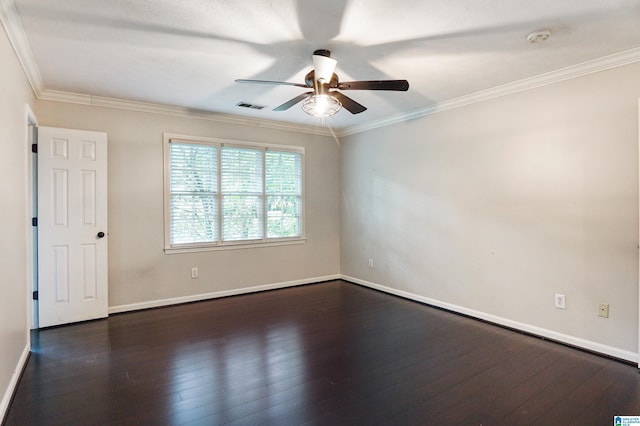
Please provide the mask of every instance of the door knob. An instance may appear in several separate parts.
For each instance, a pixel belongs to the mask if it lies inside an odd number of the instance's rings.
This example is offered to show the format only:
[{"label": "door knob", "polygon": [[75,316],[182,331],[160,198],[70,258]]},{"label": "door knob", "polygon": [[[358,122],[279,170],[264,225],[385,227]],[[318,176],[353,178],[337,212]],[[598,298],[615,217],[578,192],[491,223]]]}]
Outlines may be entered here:
[{"label": "door knob", "polygon": [[105,233],[101,231],[97,233],[97,238],[101,239],[102,238],[105,236]]}]

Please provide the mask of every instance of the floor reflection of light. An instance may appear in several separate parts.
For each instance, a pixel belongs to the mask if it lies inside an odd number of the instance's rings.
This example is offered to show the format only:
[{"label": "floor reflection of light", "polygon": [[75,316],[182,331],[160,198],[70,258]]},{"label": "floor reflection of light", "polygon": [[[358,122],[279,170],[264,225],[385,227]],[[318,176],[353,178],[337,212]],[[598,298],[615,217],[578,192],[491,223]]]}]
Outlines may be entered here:
[{"label": "floor reflection of light", "polygon": [[247,415],[247,404],[251,402],[251,409],[255,412],[266,411],[270,413],[277,411],[277,405],[286,402],[288,406],[299,406],[306,400],[306,393],[298,389],[292,393],[292,389],[304,382],[304,363],[299,332],[295,324],[282,323],[272,325],[249,336],[240,336],[230,340],[225,353],[226,380],[225,387],[228,419],[240,414]]},{"label": "floor reflection of light", "polygon": [[234,334],[216,342],[201,342],[178,349],[174,354],[170,371],[173,392],[180,395],[180,401],[168,407],[173,425],[194,420],[192,409],[202,411],[203,416],[214,423],[259,412],[276,417],[282,414],[277,405],[286,403],[288,408],[302,407],[308,398],[303,385],[306,381],[302,342],[296,325],[283,323],[255,329],[248,329],[243,333]]},{"label": "floor reflection of light", "polygon": [[181,424],[193,420],[190,410],[215,404],[224,398],[224,394],[219,387],[219,345],[211,340],[182,346],[176,349],[171,362],[168,380],[172,387],[172,393],[177,396],[177,400],[167,408],[173,424]]},{"label": "floor reflection of light", "polygon": [[[289,407],[302,406],[307,399],[306,387],[300,385],[306,382],[305,363],[299,330],[294,324],[284,324],[268,331],[267,336],[267,368],[270,381],[270,389],[278,390],[277,382],[288,379],[286,387],[279,392],[269,392],[268,397],[269,401],[268,406],[270,413],[277,413],[277,406],[286,401]],[[297,387],[293,397],[289,395],[283,400],[283,391],[290,388]]]}]

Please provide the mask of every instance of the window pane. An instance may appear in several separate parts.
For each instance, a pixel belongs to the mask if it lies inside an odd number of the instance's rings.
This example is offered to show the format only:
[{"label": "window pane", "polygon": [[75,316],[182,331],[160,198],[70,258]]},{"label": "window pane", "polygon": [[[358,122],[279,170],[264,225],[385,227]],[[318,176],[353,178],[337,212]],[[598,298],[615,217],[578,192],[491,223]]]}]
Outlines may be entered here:
[{"label": "window pane", "polygon": [[300,236],[300,197],[294,196],[267,196],[267,238],[290,237],[295,237]]},{"label": "window pane", "polygon": [[209,196],[187,195],[175,194],[171,196],[171,221],[170,225],[171,243],[176,244],[211,242],[217,242],[217,234],[218,211],[216,198]]},{"label": "window pane", "polygon": [[254,240],[263,238],[263,157],[263,149],[257,149],[230,147],[224,146],[221,153],[221,184],[223,217],[222,226],[222,241]]},{"label": "window pane", "polygon": [[217,190],[217,147],[205,145],[192,144],[170,143],[170,190],[172,193],[177,192],[211,192],[215,193]]},{"label": "window pane", "polygon": [[263,230],[262,211],[262,196],[228,195],[223,195],[223,221],[222,225],[223,233],[223,241],[230,241],[262,239]]},{"label": "window pane", "polygon": [[239,193],[262,194],[262,150],[230,147],[222,147],[221,158],[221,190],[223,194],[228,193]]},{"label": "window pane", "polygon": [[301,195],[301,153],[268,151],[265,153],[266,181],[266,194],[282,194]]},{"label": "window pane", "polygon": [[302,191],[302,157],[301,153],[272,151],[268,150],[265,155],[265,180],[267,199],[267,238],[274,238],[297,237],[301,235],[301,228],[300,224],[302,207],[301,197]]},{"label": "window pane", "polygon": [[170,199],[170,236],[171,244],[214,242],[218,240],[217,175],[217,148],[213,146],[194,144],[170,143],[170,181],[169,185]]}]

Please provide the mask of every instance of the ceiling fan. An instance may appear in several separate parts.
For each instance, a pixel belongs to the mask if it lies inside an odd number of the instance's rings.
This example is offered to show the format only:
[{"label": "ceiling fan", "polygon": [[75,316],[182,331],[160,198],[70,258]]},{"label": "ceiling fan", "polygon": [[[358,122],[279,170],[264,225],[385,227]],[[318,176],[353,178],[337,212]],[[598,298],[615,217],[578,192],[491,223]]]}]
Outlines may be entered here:
[{"label": "ceiling fan", "polygon": [[234,80],[238,83],[244,83],[295,86],[314,90],[299,95],[275,108],[274,111],[285,111],[303,100],[302,109],[310,115],[317,117],[324,117],[332,115],[339,111],[342,106],[354,115],[366,111],[366,107],[337,90],[370,90],[407,91],[409,87],[408,80],[380,80],[340,82],[338,76],[334,72],[337,61],[331,57],[330,51],[325,49],[315,50],[312,57],[315,68],[306,74],[304,84],[298,83],[263,80],[240,79]]}]

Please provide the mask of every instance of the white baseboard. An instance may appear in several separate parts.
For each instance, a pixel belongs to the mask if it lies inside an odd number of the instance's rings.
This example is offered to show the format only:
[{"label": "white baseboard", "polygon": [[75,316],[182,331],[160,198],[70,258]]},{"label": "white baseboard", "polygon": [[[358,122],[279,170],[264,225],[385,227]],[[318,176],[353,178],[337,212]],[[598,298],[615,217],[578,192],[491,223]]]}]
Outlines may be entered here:
[{"label": "white baseboard", "polygon": [[14,392],[17,387],[21,374],[25,366],[29,356],[30,351],[30,347],[29,343],[27,343],[18,361],[17,365],[6,390],[0,403],[0,421],[5,418]]},{"label": "white baseboard", "polygon": [[340,274],[332,275],[285,282],[234,289],[172,298],[122,305],[110,306],[108,310],[109,314],[125,312],[174,305],[184,303],[200,301],[243,294],[265,291],[321,282],[342,279]]},{"label": "white baseboard", "polygon": [[542,328],[528,324],[515,321],[479,311],[474,310],[422,296],[352,277],[343,275],[341,279],[401,297],[430,305],[479,319],[492,323],[529,333],[563,343],[620,359],[638,364],[640,354],[617,348],[565,334]]}]

